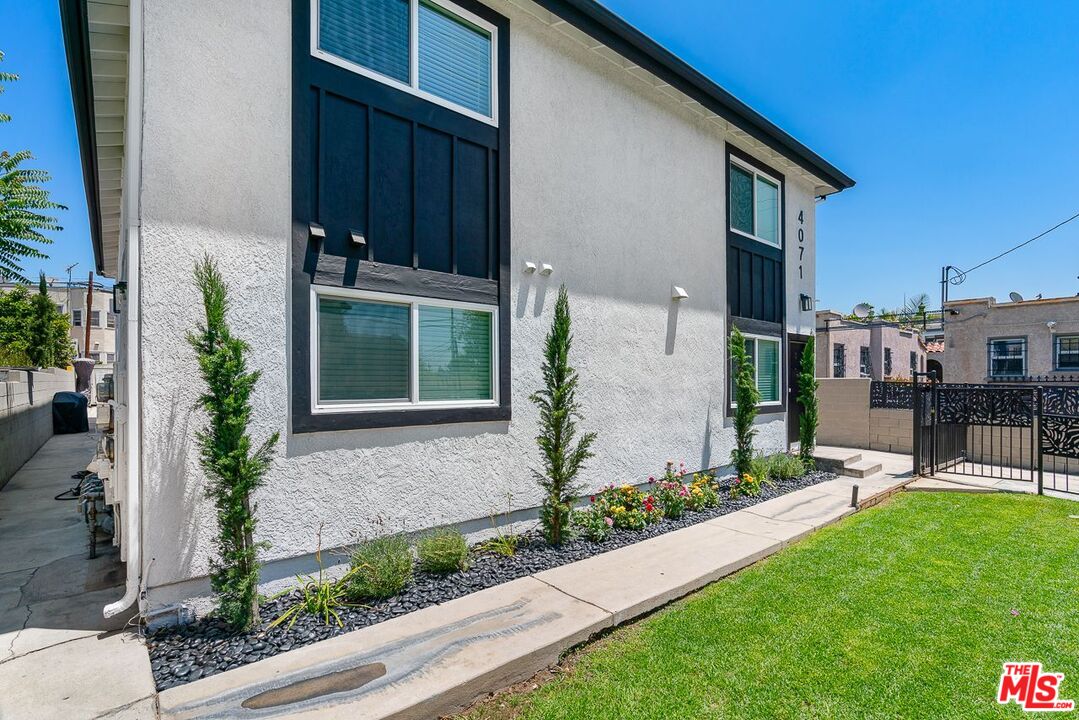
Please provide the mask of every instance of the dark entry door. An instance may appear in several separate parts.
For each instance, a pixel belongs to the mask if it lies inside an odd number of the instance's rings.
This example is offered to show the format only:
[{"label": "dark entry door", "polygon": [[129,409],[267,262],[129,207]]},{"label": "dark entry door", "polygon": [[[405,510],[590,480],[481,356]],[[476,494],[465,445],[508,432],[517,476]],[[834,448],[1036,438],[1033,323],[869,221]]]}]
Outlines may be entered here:
[{"label": "dark entry door", "polygon": [[806,346],[806,342],[790,339],[788,343],[788,363],[787,378],[788,394],[787,403],[788,413],[787,417],[788,437],[788,444],[799,442],[799,433],[800,419],[802,412],[802,406],[798,401],[798,376],[800,369],[802,354]]}]

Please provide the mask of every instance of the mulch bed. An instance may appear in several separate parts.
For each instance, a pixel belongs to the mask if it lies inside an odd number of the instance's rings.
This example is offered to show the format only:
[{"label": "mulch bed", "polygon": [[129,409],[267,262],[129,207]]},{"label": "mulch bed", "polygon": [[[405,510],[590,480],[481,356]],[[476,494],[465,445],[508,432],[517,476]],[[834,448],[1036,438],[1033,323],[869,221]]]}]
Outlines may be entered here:
[{"label": "mulch bed", "polygon": [[836,477],[833,473],[810,472],[797,479],[777,481],[774,486],[766,486],[759,497],[728,498],[721,482],[721,505],[699,512],[686,511],[678,521],[665,519],[640,531],[614,529],[607,541],[596,543],[580,538],[569,541],[558,548],[549,547],[535,532],[524,535],[513,558],[482,553],[472,558],[472,566],[465,572],[448,575],[435,575],[417,571],[413,583],[397,596],[357,608],[345,608],[340,611],[343,627],[323,625],[321,619],[302,613],[290,629],[286,623],[269,630],[268,625],[295,602],[296,594],[291,592],[260,607],[261,628],[250,632],[234,634],[220,621],[206,617],[184,626],[160,629],[146,638],[156,685],[161,690],[239,667],[296,648],[358,629],[516,579],[587,558],[736,511]]}]

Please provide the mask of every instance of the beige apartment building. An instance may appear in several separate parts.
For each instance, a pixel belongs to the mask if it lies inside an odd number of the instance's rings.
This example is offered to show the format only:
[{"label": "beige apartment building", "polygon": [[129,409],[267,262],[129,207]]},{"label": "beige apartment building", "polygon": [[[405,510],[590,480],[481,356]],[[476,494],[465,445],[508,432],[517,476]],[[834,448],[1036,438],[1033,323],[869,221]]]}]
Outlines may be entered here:
[{"label": "beige apartment building", "polygon": [[[46,278],[48,293],[60,312],[68,316],[70,324],[70,336],[77,355],[91,358],[96,362],[95,378],[106,372],[110,372],[115,359],[115,336],[116,316],[114,312],[112,288],[95,282],[90,308],[87,308],[87,282],[77,282],[69,283],[63,279]],[[0,290],[6,291],[16,287],[16,283],[4,282],[0,284]],[[86,341],[87,325],[90,329],[89,346]],[[37,292],[36,285],[30,288],[32,292]]]},{"label": "beige apartment building", "polygon": [[1012,382],[1079,383],[1079,296],[997,303],[994,298],[988,297],[951,301],[945,304],[944,334],[945,381],[960,383]]},{"label": "beige apartment building", "polygon": [[874,320],[857,321],[844,318],[839,312],[826,310],[817,312],[816,337],[816,370],[818,378],[910,379],[913,371],[926,371],[926,345],[918,331],[893,322]]}]

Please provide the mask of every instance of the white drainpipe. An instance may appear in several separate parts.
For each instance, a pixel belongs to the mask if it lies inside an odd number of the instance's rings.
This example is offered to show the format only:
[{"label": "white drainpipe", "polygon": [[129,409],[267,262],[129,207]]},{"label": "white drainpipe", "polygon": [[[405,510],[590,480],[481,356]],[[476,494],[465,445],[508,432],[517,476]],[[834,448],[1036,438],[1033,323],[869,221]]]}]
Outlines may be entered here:
[{"label": "white drainpipe", "polygon": [[124,597],[104,607],[104,617],[112,617],[124,611],[139,600],[142,583],[141,430],[141,301],[140,255],[141,233],[140,190],[143,110],[143,0],[129,0],[128,92],[125,124],[125,146],[123,180],[124,223],[127,291],[124,326],[127,360],[126,384],[125,441],[127,453],[125,495],[123,499],[123,537],[126,543],[126,585]]}]

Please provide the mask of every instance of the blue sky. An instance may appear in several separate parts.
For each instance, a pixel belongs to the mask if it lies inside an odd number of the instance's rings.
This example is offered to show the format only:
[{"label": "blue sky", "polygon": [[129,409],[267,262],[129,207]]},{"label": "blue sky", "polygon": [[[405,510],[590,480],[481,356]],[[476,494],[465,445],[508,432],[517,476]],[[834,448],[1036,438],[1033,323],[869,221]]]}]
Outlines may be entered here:
[{"label": "blue sky", "polygon": [[[846,310],[861,300],[892,308],[917,291],[938,297],[940,266],[947,264],[968,268],[1040,232],[1079,211],[1079,44],[1073,35],[1079,24],[1079,2],[784,2],[765,0],[754,2],[607,0],[609,6],[856,179],[859,185],[818,206],[818,295],[820,306]],[[0,0],[0,47],[6,54],[4,68],[23,77],[0,97],[0,105],[15,121],[0,127],[0,149],[32,149],[40,166],[53,172],[53,197],[71,206],[44,270],[57,276],[75,260],[81,277],[93,266],[56,3],[49,0]],[[951,297],[1021,294],[1072,295],[1079,291],[1079,220],[972,275]]]}]

